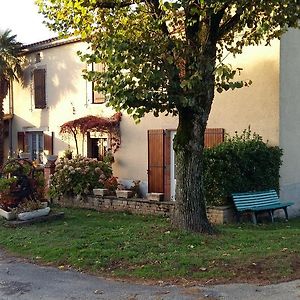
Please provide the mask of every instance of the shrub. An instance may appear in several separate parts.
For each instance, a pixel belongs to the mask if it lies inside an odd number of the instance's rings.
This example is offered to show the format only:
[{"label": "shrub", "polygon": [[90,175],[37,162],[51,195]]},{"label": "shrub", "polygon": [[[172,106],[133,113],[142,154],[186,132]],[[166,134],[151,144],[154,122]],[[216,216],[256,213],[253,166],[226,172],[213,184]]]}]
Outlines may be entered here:
[{"label": "shrub", "polygon": [[85,158],[81,156],[76,156],[74,159],[61,158],[56,162],[55,173],[52,175],[50,189],[49,193],[51,197],[57,197],[65,195],[86,195],[91,193],[94,188],[103,188],[106,182],[110,179],[112,175],[111,164],[103,162],[90,158]]},{"label": "shrub", "polygon": [[250,129],[244,130],[241,135],[236,134],[234,137],[227,137],[224,143],[209,149],[205,149],[204,154],[204,181],[206,201],[207,205],[223,205],[229,202],[231,193],[238,192],[256,191],[270,189],[274,189],[279,190],[279,172],[283,150],[276,146],[271,146],[262,141],[262,137],[255,133],[252,134]]}]

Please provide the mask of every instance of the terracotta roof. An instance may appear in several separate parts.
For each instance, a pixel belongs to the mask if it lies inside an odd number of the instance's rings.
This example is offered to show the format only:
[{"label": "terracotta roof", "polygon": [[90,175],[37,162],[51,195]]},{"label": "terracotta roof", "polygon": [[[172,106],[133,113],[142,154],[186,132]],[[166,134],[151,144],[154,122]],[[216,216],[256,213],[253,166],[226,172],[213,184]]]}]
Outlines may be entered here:
[{"label": "terracotta roof", "polygon": [[72,37],[65,38],[57,37],[49,39],[34,43],[22,46],[22,53],[24,54],[28,54],[34,52],[43,50],[63,45],[77,42],[81,41],[81,38],[72,36]]}]

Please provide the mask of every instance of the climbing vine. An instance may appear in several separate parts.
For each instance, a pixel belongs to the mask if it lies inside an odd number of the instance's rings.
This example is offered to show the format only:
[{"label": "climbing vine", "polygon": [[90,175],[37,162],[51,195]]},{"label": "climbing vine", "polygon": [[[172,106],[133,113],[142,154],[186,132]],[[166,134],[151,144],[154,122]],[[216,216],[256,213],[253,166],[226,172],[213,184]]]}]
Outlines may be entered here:
[{"label": "climbing vine", "polygon": [[86,135],[89,132],[103,132],[108,134],[110,141],[110,145],[112,152],[116,152],[120,146],[121,142],[120,125],[122,114],[119,112],[108,118],[96,116],[87,116],[70,121],[63,124],[60,129],[60,134],[65,134],[73,136],[75,141],[77,154],[78,154],[78,134]]}]

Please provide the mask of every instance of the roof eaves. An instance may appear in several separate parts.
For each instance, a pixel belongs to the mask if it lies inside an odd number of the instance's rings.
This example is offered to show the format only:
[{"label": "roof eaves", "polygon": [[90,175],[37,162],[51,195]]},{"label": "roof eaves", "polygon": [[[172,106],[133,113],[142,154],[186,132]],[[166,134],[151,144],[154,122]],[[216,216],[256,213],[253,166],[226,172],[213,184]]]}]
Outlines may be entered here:
[{"label": "roof eaves", "polygon": [[77,42],[81,41],[81,38],[72,36],[73,37],[63,38],[57,37],[49,39],[34,43],[22,46],[22,54],[28,54],[46,49],[57,47],[59,46]]}]

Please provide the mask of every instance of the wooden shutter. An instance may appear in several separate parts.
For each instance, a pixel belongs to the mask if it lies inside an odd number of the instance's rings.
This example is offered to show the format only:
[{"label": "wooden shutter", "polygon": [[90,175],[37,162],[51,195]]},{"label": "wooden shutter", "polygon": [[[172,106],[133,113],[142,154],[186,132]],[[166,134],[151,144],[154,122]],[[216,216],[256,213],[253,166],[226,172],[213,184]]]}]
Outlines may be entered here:
[{"label": "wooden shutter", "polygon": [[21,151],[26,152],[30,151],[29,146],[29,133],[27,132],[17,132],[17,144],[18,150],[23,150]]},{"label": "wooden shutter", "polygon": [[46,70],[44,69],[35,69],[34,72],[34,94],[35,108],[39,108],[42,109],[46,107]]},{"label": "wooden shutter", "polygon": [[164,166],[165,144],[165,132],[161,128],[156,130],[148,130],[148,192],[164,193]]},{"label": "wooden shutter", "polygon": [[25,133],[23,132],[17,132],[17,136],[18,150],[26,151],[25,150]]},{"label": "wooden shutter", "polygon": [[44,133],[44,150],[47,150],[49,153],[49,155],[53,155],[54,154],[53,151],[53,144],[54,136],[54,132],[53,132],[49,135]]},{"label": "wooden shutter", "polygon": [[205,132],[204,142],[204,146],[207,148],[209,148],[217,145],[223,142],[224,140],[224,129],[222,128],[207,128]]},{"label": "wooden shutter", "polygon": [[[92,84],[93,94],[92,103],[96,104],[100,104],[105,102],[106,100],[104,94],[100,93],[94,90],[95,86],[94,81]],[[99,63],[93,63],[92,66],[92,71],[94,71],[102,73],[104,72],[104,65]]]}]

